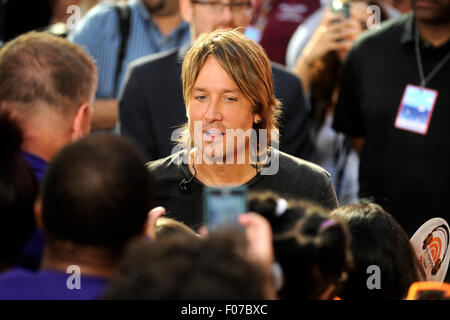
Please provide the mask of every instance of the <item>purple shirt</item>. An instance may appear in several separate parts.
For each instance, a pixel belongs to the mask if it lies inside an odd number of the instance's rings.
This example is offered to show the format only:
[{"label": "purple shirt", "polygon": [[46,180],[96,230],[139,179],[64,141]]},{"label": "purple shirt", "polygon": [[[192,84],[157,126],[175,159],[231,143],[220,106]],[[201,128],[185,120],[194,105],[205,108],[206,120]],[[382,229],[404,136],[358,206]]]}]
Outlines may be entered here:
[{"label": "purple shirt", "polygon": [[0,275],[0,300],[93,300],[101,297],[105,289],[108,282],[108,278],[83,275],[81,270],[80,281],[80,289],[69,289],[67,282],[70,284],[76,283],[71,278],[68,282],[69,277],[73,277],[75,275],[51,270],[41,270],[34,272],[19,268],[14,268],[1,274]]},{"label": "purple shirt", "polygon": [[[24,267],[36,270],[39,266],[43,251],[44,243],[44,237],[42,231],[36,228],[30,238],[25,245],[19,258],[17,264]],[[48,164],[45,160],[33,154],[29,153],[25,151],[22,151],[22,155],[28,163],[34,172],[39,184],[41,184],[43,178]]]},{"label": "purple shirt", "polygon": [[29,153],[25,151],[22,151],[22,155],[24,158],[28,163],[33,170],[37,178],[39,183],[41,183],[45,173],[45,171],[47,167],[47,161],[33,154]]}]

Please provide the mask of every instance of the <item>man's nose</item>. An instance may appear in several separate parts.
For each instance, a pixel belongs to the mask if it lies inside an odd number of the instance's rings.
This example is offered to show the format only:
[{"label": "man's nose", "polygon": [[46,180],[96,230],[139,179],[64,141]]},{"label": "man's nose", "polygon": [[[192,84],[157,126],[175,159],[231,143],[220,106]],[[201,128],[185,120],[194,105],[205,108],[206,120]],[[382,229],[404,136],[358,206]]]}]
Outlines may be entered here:
[{"label": "man's nose", "polygon": [[231,27],[234,19],[233,13],[231,8],[228,4],[228,6],[223,6],[223,9],[221,13],[220,20],[222,26],[225,27]]},{"label": "man's nose", "polygon": [[207,111],[205,115],[205,120],[210,123],[223,120],[223,118],[221,108],[221,104],[219,100],[220,99],[212,99],[211,102],[208,107]]}]

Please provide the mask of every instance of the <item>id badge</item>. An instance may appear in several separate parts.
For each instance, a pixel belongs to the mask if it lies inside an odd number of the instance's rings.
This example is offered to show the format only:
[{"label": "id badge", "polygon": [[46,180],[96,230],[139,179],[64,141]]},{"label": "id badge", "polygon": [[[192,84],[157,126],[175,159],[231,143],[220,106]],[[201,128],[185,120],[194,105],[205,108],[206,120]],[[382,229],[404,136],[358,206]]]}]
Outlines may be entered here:
[{"label": "id badge", "polygon": [[395,122],[395,127],[404,130],[424,135],[426,135],[429,127],[429,124],[438,94],[436,90],[411,85],[407,85],[402,98]]}]

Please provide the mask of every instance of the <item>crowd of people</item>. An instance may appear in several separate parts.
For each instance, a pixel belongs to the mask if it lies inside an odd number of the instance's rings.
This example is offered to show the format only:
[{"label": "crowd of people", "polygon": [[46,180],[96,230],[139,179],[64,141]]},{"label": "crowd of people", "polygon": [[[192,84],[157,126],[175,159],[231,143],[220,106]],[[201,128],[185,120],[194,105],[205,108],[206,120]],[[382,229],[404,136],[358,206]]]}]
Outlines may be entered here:
[{"label": "crowd of people", "polygon": [[[212,0],[54,1],[45,1],[50,10],[46,25],[13,32],[11,24],[2,24],[0,56],[0,132],[2,136],[0,163],[0,215],[3,219],[0,246],[0,299],[84,299],[355,300],[450,299],[450,275],[442,281],[431,281],[438,271],[447,273],[450,215],[445,199],[450,187],[450,152],[445,125],[450,89],[450,4],[448,0],[372,1],[359,0],[337,1],[290,0],[286,1]],[[211,231],[207,227],[205,199],[208,188],[245,190],[245,207],[236,220]],[[442,217],[447,237],[432,254],[432,274],[409,239],[426,221]],[[67,5],[83,6],[83,17],[74,29],[55,36],[46,26],[62,20]],[[229,210],[232,199],[223,196],[217,209]],[[0,4],[0,15],[9,16],[8,5]]]}]

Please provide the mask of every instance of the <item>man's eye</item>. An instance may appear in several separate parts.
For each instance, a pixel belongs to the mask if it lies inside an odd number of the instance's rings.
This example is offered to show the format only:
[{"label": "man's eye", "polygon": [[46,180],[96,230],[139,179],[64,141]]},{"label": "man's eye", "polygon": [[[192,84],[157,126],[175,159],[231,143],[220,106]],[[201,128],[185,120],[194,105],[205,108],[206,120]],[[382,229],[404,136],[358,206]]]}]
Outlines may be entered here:
[{"label": "man's eye", "polygon": [[237,100],[237,98],[231,97],[224,97],[224,101],[228,103],[236,102]]},{"label": "man's eye", "polygon": [[200,95],[193,97],[198,101],[204,101],[206,100],[206,96],[204,95]]},{"label": "man's eye", "polygon": [[209,5],[211,8],[216,9],[220,8],[222,5],[220,2],[210,2]]},{"label": "man's eye", "polygon": [[234,7],[238,9],[248,8],[247,7],[249,6],[247,2],[241,2],[239,3],[234,3],[233,6]]}]

